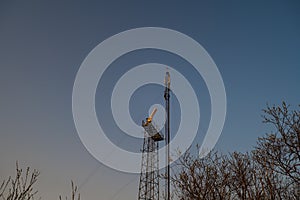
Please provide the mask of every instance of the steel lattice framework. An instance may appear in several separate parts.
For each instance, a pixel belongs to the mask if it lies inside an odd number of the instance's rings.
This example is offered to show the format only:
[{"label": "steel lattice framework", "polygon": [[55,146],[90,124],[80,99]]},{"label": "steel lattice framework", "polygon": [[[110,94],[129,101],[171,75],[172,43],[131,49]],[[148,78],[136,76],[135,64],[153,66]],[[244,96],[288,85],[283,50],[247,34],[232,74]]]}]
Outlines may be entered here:
[{"label": "steel lattice framework", "polygon": [[[142,121],[142,125],[145,130],[144,135],[144,141],[142,151],[142,159],[140,179],[139,187],[138,200],[159,200],[159,160],[158,156],[159,142],[165,139],[163,137],[152,124],[152,119],[155,114],[157,110],[156,107],[148,118],[146,118],[146,122]],[[166,200],[170,200],[170,150],[169,146],[170,138],[170,100],[169,102],[170,94],[170,76],[169,72],[166,72],[165,81],[165,89],[164,96],[166,104],[166,122],[165,126],[166,156],[166,161],[167,165],[165,174],[166,178],[165,192],[166,194]]]},{"label": "steel lattice framework", "polygon": [[142,151],[142,159],[140,179],[138,199],[141,200],[159,200],[159,159],[158,155],[159,141],[164,139],[151,122],[151,118],[149,117],[146,122],[147,123],[143,122],[142,125],[145,129],[144,136],[144,141]]}]

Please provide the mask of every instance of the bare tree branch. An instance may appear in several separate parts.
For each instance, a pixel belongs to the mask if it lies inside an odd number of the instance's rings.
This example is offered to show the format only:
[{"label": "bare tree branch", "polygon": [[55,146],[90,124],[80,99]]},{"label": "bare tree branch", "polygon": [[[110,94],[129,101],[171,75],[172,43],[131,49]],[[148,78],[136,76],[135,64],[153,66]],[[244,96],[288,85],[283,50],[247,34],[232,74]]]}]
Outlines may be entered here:
[{"label": "bare tree branch", "polygon": [[29,167],[26,170],[25,174],[24,174],[22,169],[19,168],[18,163],[17,161],[16,163],[16,174],[15,178],[13,178],[9,177],[7,181],[3,181],[0,188],[0,198],[3,200],[33,200],[35,196],[36,196],[38,191],[34,189],[34,185],[36,184],[38,176],[40,174],[35,168],[32,172]]}]

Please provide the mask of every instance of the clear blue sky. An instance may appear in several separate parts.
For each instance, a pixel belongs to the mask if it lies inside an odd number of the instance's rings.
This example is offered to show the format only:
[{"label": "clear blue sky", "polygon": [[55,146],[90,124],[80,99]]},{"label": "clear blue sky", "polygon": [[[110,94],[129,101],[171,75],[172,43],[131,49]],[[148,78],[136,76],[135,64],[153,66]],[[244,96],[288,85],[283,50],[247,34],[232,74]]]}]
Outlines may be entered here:
[{"label": "clear blue sky", "polygon": [[[91,2],[81,1],[0,1],[0,132],[1,136],[0,143],[0,181],[14,172],[14,164],[17,159],[22,166],[31,166],[40,170],[39,193],[45,199],[55,199],[58,195],[68,193],[70,179],[81,185],[82,199],[124,200],[137,198],[138,175],[117,172],[101,164],[90,155],[82,144],[76,132],[72,116],[72,89],[76,74],[83,60],[94,47],[110,36],[132,28],[152,26],[169,28],[182,32],[199,42],[208,52],[216,63],[223,78],[227,95],[227,116],[223,132],[216,147],[220,151],[225,153],[233,151],[248,151],[255,145],[256,139],[272,129],[261,123],[261,111],[267,103],[278,104],[283,100],[292,105],[298,105],[300,101],[299,85],[300,69],[300,3],[296,1],[177,1],[133,1],[129,3],[124,1]],[[118,66],[125,70],[135,65],[155,61],[175,67],[185,63],[173,55],[157,51],[146,50],[132,53],[115,62],[107,73],[107,86],[120,76],[112,68]],[[148,112],[148,106],[155,102],[162,103],[161,93],[163,88],[155,86],[142,88],[133,95],[131,105],[131,115],[138,124]],[[200,132],[193,144],[200,143],[208,124],[210,103],[208,94],[202,79],[187,67],[183,72],[191,82],[201,100],[200,105],[203,111]],[[134,150],[139,149],[140,141],[127,138],[119,145]],[[98,87],[96,98],[98,111],[104,108],[107,98]],[[110,113],[98,113],[99,119],[106,120],[106,128],[114,131]],[[118,133],[113,131],[112,140],[117,143],[121,140]],[[173,129],[176,129],[176,120],[178,116],[174,115]],[[176,100],[173,100],[173,109],[176,109]],[[145,95],[155,96],[153,100]],[[148,101],[141,103],[146,97]]]}]

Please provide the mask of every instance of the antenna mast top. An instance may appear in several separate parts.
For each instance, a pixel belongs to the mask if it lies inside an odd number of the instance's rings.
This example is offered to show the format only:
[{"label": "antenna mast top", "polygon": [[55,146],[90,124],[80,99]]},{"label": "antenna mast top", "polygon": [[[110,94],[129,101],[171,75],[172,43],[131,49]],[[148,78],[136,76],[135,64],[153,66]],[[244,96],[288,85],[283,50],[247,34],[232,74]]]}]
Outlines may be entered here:
[{"label": "antenna mast top", "polygon": [[170,74],[168,70],[168,68],[165,76],[165,86],[170,89]]}]

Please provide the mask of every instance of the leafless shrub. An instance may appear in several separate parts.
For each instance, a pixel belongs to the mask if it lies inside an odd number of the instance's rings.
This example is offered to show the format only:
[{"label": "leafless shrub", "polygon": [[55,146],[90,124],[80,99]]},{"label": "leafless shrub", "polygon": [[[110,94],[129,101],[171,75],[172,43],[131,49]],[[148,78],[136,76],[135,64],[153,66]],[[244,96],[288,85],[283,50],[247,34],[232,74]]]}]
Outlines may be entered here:
[{"label": "leafless shrub", "polygon": [[[78,187],[75,185],[74,184],[72,180],[71,182],[71,193],[70,200],[80,200],[80,193],[78,193]],[[63,200],[62,196],[60,194],[59,199],[59,200]],[[69,198],[67,196],[63,199],[68,200]]]},{"label": "leafless shrub", "polygon": [[283,102],[281,106],[275,107],[268,107],[264,111],[264,122],[275,125],[275,133],[268,134],[264,137],[258,139],[257,147],[249,153],[243,153],[235,152],[225,156],[215,152],[210,154],[204,158],[193,157],[190,152],[184,153],[173,168],[172,182],[177,198],[184,200],[208,200],[212,199],[216,200],[239,199],[245,200],[270,199],[274,200],[279,199],[285,199],[296,200],[300,199],[300,111],[291,111],[287,105]]},{"label": "leafless shrub", "polygon": [[39,176],[39,173],[35,168],[32,172],[29,167],[26,170],[24,174],[23,170],[19,168],[18,163],[17,161],[16,166],[16,175],[14,178],[10,177],[6,181],[4,180],[0,186],[0,198],[3,200],[33,200],[35,196],[36,196],[38,191],[34,189],[34,185],[36,184],[38,176]]}]

